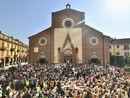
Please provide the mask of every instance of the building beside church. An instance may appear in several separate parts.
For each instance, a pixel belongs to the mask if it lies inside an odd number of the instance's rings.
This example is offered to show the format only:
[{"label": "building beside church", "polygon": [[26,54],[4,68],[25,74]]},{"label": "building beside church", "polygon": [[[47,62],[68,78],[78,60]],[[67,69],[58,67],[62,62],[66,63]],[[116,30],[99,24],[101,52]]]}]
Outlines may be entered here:
[{"label": "building beside church", "polygon": [[116,58],[119,57],[123,57],[124,59],[124,64],[125,64],[129,65],[130,63],[130,38],[126,38],[118,39],[115,38],[111,40],[110,43],[109,47],[110,51],[110,55],[113,56],[114,56],[114,63],[118,64],[119,60],[119,59]]},{"label": "building beside church", "polygon": [[67,62],[76,63],[96,63],[106,65],[104,64],[109,64],[110,60],[109,53],[109,43],[110,37],[105,35],[101,32],[85,24],[85,13],[83,12],[72,9],[71,10],[71,6],[68,4],[67,4],[65,9],[55,12],[52,13],[52,26],[36,34],[29,37],[29,63],[33,64],[36,63],[61,63]]}]

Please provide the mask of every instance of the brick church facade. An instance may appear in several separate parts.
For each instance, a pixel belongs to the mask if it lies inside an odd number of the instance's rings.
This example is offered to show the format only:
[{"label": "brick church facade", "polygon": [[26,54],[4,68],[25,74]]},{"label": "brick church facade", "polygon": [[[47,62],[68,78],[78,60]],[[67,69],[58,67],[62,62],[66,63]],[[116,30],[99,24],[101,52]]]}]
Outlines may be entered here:
[{"label": "brick church facade", "polygon": [[71,9],[69,4],[67,4],[65,9],[55,12],[52,13],[52,26],[36,34],[29,37],[29,62],[30,64],[41,63],[50,63],[48,64],[55,63],[62,63],[66,62],[75,63],[96,63],[105,65],[110,63],[109,50],[109,41],[110,37],[105,35],[101,32],[85,24],[85,13],[72,9]]}]

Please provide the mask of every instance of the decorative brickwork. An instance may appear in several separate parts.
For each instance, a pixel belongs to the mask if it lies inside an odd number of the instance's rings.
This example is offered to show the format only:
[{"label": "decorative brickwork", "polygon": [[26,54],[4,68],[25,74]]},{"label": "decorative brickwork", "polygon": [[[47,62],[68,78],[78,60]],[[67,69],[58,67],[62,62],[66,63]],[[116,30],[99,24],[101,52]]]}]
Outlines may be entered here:
[{"label": "decorative brickwork", "polygon": [[[35,35],[29,37],[29,63],[33,64],[38,62],[40,63],[61,63],[68,62],[65,60],[69,60],[69,62],[76,63],[95,63],[104,64],[109,64],[110,60],[109,59],[109,37],[104,35],[103,34],[102,32],[98,31],[91,27],[85,24],[85,16],[84,12],[81,12],[70,8],[69,4],[67,7],[67,8],[57,12],[53,12],[52,15],[52,26],[49,28],[40,32]],[[41,38],[45,38],[46,40],[46,44],[42,45],[38,43]],[[40,58],[41,54],[43,54],[47,57],[45,58],[47,59],[43,60],[44,62],[39,62],[41,61],[42,61]],[[42,42],[45,41],[44,39]]]}]

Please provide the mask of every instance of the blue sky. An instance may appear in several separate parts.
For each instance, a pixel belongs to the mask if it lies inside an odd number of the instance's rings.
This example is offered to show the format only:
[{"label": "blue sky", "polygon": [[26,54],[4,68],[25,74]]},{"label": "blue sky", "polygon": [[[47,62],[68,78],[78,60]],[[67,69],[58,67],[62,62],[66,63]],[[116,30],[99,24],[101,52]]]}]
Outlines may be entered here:
[{"label": "blue sky", "polygon": [[11,36],[15,37],[14,38],[18,39],[26,44],[28,44],[28,37],[37,33],[51,26],[51,12],[55,12],[64,9],[66,4],[68,3],[70,4],[72,9],[78,10],[84,12],[85,12],[85,23],[90,26],[102,32],[104,33],[102,34],[115,38],[113,37],[120,38],[130,38],[130,0],[0,0],[0,31],[5,34]]}]

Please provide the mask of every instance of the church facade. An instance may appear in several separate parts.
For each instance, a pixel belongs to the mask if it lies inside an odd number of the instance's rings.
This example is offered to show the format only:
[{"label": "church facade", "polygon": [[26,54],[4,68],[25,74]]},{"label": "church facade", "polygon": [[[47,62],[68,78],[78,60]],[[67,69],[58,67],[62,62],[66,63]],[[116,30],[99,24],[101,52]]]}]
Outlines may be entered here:
[{"label": "church facade", "polygon": [[67,4],[65,9],[55,12],[52,13],[52,26],[36,34],[29,37],[29,62],[30,64],[39,63],[50,63],[48,64],[55,63],[62,63],[66,62],[75,63],[96,63],[106,65],[104,64],[109,64],[110,60],[109,53],[109,41],[110,37],[105,35],[101,32],[85,24],[85,13],[83,12],[72,9],[71,9],[69,4]]}]

